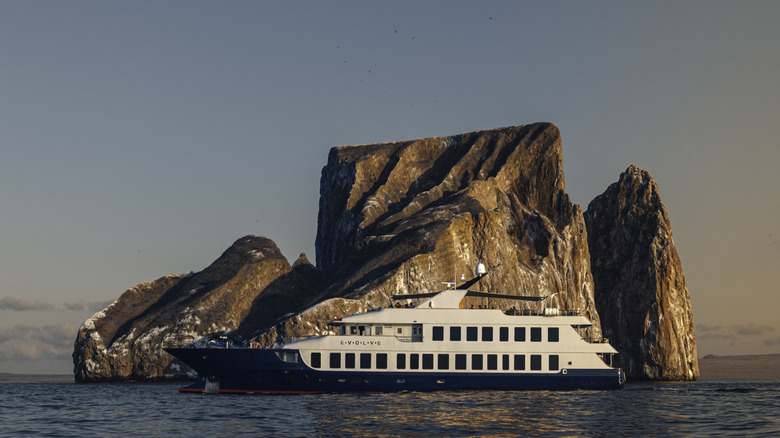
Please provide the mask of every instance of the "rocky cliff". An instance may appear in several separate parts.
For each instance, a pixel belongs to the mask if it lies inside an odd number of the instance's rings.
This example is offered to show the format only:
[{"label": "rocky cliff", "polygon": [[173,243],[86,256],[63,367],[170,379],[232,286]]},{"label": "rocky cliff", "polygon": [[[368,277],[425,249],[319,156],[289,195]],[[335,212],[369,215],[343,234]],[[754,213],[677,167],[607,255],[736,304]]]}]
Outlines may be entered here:
[{"label": "rocky cliff", "polygon": [[[239,240],[208,268],[190,276],[170,276],[128,290],[111,306],[84,323],[79,332],[74,351],[75,374],[78,381],[142,379],[181,376],[185,372],[160,347],[205,342],[208,333],[231,332],[231,336],[245,340],[260,330],[260,342],[268,345],[287,341],[296,336],[326,332],[329,319],[358,311],[388,305],[391,294],[442,290],[442,282],[468,276],[479,261],[496,270],[477,285],[486,291],[538,296],[552,295],[545,305],[578,310],[595,309],[585,224],[581,208],[573,204],[565,192],[560,132],[554,125],[543,123],[443,137],[392,143],[332,148],[322,174],[316,250],[319,272],[304,261],[291,268],[270,240],[250,236]],[[529,306],[506,300],[473,299],[469,304],[504,308]],[[592,335],[599,336],[598,314],[594,312],[595,325]]]},{"label": "rocky cliff", "polygon": [[279,315],[301,310],[313,295],[313,289],[306,278],[312,267],[302,263],[292,268],[273,242],[264,238],[248,236],[237,241],[213,263],[201,272],[188,275],[172,275],[128,289],[110,306],[83,323],[78,332],[73,355],[76,381],[110,381],[159,379],[169,377],[183,377],[188,370],[180,368],[162,348],[206,343],[208,334],[224,332],[248,333],[269,327]]},{"label": "rocky cliff", "polygon": [[[585,217],[580,206],[573,204],[565,191],[560,132],[553,124],[542,123],[409,141],[333,148],[322,171],[316,248],[317,270],[302,256],[291,267],[272,241],[251,235],[240,239],[204,271],[182,276],[169,276],[128,289],[115,303],[86,321],[79,330],[73,356],[77,381],[131,380],[186,377],[187,371],[161,348],[206,343],[210,334],[222,332],[239,341],[253,339],[267,346],[286,342],[297,336],[326,333],[331,319],[388,305],[390,295],[442,290],[442,282],[469,278],[477,262],[494,269],[475,286],[485,291],[519,295],[550,296],[543,305],[581,311],[590,308],[594,323],[590,336],[601,336],[600,312],[608,312],[612,322],[634,313],[634,297],[604,280],[594,282]],[[674,338],[692,335],[692,317],[689,325],[669,325],[662,315],[672,315],[666,310],[649,323],[637,319],[609,333],[620,346],[629,337],[652,353],[634,358],[631,366],[653,370],[661,378],[677,375],[666,371],[669,362],[654,362],[660,355],[681,353],[668,349]],[[629,231],[607,231],[622,219],[604,214],[593,208],[591,226],[596,228],[596,262],[625,258],[635,241]],[[660,265],[654,259],[641,256],[626,272],[613,260],[607,269],[631,276],[634,270],[655,270],[659,286],[667,274],[682,278],[681,268],[671,260]],[[639,241],[637,255],[650,251],[664,261],[671,258],[663,240],[653,240],[657,232],[648,228],[651,238]],[[467,298],[466,305],[502,308],[539,306],[501,299]],[[665,292],[685,290],[676,283],[659,290],[672,308],[688,297]],[[626,197],[619,203],[629,210],[647,210],[643,196]],[[619,309],[598,303],[600,289],[618,291],[605,301],[620,302]],[[648,328],[635,338],[635,323]],[[640,306],[657,308],[650,299]],[[654,294],[648,282],[642,293]]]},{"label": "rocky cliff", "polygon": [[[263,336],[264,343],[282,342],[313,328],[315,333],[326,331],[327,320],[353,312],[388,305],[391,294],[442,290],[442,282],[468,276],[475,265],[481,262],[497,270],[477,285],[485,291],[534,296],[553,295],[546,305],[582,311],[593,306],[593,287],[584,221],[580,206],[573,204],[565,192],[560,131],[547,122],[458,135],[390,143],[332,148],[322,174],[316,250],[318,267],[328,272],[330,280],[319,304],[287,320]],[[518,305],[516,301],[475,299],[466,305],[508,308]],[[599,336],[598,315],[594,313],[594,336]]]},{"label": "rocky cliff", "polygon": [[661,200],[657,185],[648,172],[631,165],[606,191],[591,202],[585,215],[593,276],[596,290],[596,306],[602,318],[603,333],[620,353],[621,365],[629,379],[658,380],[696,380],[699,376],[692,308],[680,260],[674,244],[671,227],[667,212]]}]

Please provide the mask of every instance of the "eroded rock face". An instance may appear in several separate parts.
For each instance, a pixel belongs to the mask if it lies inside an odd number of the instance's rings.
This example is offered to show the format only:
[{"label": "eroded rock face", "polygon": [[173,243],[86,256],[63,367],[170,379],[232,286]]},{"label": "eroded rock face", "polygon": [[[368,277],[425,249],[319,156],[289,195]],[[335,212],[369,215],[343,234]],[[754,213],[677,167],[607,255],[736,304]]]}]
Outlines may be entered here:
[{"label": "eroded rock face", "polygon": [[[595,309],[585,226],[580,206],[574,205],[565,192],[560,131],[547,122],[451,136],[392,143],[332,148],[327,165],[322,171],[320,205],[316,248],[318,266],[329,273],[329,282],[316,305],[276,326],[262,337],[265,344],[284,342],[296,336],[326,332],[329,319],[386,305],[392,295],[443,290],[442,282],[470,278],[472,269],[480,262],[497,269],[475,286],[486,291],[535,296],[553,295],[545,305],[576,310]],[[518,301],[471,299],[465,304],[501,308],[539,306]],[[598,316],[594,311],[594,335],[599,336]]]},{"label": "eroded rock face", "polygon": [[110,306],[83,323],[78,332],[74,350],[74,373],[77,381],[102,381],[143,380],[184,377],[190,369],[179,366],[162,348],[206,343],[206,335],[217,332],[247,333],[266,328],[279,316],[300,310],[314,294],[299,268],[292,268],[272,241],[258,236],[248,236],[238,240],[213,263],[201,272],[188,275],[170,275],[148,283],[141,284],[125,292]]},{"label": "eroded rock face", "polygon": [[446,199],[468,187],[474,182],[488,182],[527,209],[560,221],[560,229],[570,223],[573,215],[570,201],[565,194],[560,133],[557,127],[546,123],[475,132],[456,136],[432,138],[403,142],[332,148],[328,162],[322,172],[316,249],[318,269],[327,269],[349,257],[355,249],[379,240],[385,240],[414,225],[409,221],[431,219],[429,211],[439,203],[452,204]]},{"label": "eroded rock face", "polygon": [[[402,142],[333,148],[322,172],[316,249],[317,269],[302,254],[291,267],[272,241],[255,235],[241,238],[210,266],[197,274],[168,276],[127,290],[115,303],[86,321],[79,330],[73,354],[76,381],[142,380],[186,377],[190,370],[174,360],[161,348],[205,344],[212,333],[225,332],[238,341],[255,340],[266,346],[288,342],[295,337],[327,333],[331,319],[390,305],[390,295],[439,291],[446,283],[470,277],[478,262],[494,270],[472,288],[513,295],[550,296],[543,306],[582,311],[590,308],[594,323],[590,336],[601,336],[599,311],[608,315],[613,345],[630,358],[625,366],[632,378],[689,379],[698,377],[690,302],[664,210],[654,183],[638,169],[630,168],[624,179],[591,204],[588,228],[581,207],[572,203],[565,191],[560,132],[553,124],[540,123],[457,135]],[[539,303],[467,297],[466,306],[537,308]],[[601,293],[601,301],[594,301],[594,284]],[[592,259],[598,278],[591,275]]]},{"label": "eroded rock face", "polygon": [[656,184],[648,172],[632,165],[606,191],[591,202],[585,215],[593,276],[596,290],[596,306],[602,318],[602,328],[604,335],[621,354],[621,365],[629,379],[660,380],[696,380],[699,376],[692,308],[680,260],[674,244],[670,222]]}]

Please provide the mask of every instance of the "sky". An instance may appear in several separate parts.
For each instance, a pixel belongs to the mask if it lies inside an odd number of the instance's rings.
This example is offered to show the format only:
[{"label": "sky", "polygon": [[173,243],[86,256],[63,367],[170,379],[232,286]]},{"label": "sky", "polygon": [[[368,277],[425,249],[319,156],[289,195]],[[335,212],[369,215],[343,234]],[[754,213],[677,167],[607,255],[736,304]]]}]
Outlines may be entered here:
[{"label": "sky", "polygon": [[699,356],[780,353],[780,227],[780,2],[688,1],[684,2],[362,1],[136,1],[132,2],[0,0],[0,311],[0,372],[71,374],[72,352],[78,325],[134,285],[164,276],[202,270],[242,235],[255,234],[272,238],[291,263],[303,252],[314,261],[320,173],[331,147],[448,135],[544,121],[561,128],[567,193],[584,209],[632,164],[648,170],[657,182],[670,219],[692,301]]}]

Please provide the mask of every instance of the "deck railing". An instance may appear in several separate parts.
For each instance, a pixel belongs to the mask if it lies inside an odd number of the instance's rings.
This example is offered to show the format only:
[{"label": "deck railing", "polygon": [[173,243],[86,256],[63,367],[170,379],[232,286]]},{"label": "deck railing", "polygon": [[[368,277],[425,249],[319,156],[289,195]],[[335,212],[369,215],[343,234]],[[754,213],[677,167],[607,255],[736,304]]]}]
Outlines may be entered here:
[{"label": "deck railing", "polygon": [[550,309],[546,309],[541,311],[533,309],[509,309],[504,311],[505,315],[516,316],[576,316],[585,315],[585,311],[581,310],[569,310],[553,309],[556,313],[549,313]]},{"label": "deck railing", "polygon": [[400,341],[401,342],[422,342],[423,340],[423,336],[421,335],[412,335],[410,336],[396,336],[396,339]]}]

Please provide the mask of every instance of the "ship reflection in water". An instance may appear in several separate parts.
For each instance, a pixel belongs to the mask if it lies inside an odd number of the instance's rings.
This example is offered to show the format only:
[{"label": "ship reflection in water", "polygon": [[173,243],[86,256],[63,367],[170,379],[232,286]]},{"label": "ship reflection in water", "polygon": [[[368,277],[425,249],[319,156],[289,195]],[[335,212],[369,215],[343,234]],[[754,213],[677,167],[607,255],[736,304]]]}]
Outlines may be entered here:
[{"label": "ship reflection in water", "polygon": [[[344,396],[337,396],[339,406],[325,403],[319,407],[311,406],[312,410],[318,411],[322,409],[331,413],[319,417],[322,421],[318,428],[322,432],[328,430],[336,435],[401,436],[485,436],[510,434],[517,436],[562,435],[579,435],[596,431],[597,423],[607,416],[604,411],[598,413],[592,404],[595,398],[614,396],[612,391],[547,392],[543,391],[522,392],[485,391],[468,392],[464,391],[440,393],[408,393],[365,396],[355,396],[353,403],[344,404]],[[372,405],[378,409],[368,409]]]},{"label": "ship reflection in water", "polygon": [[[301,424],[302,428],[312,430],[319,436],[619,436],[680,436],[705,436],[722,433],[735,427],[753,427],[745,424],[743,415],[756,412],[757,407],[745,404],[735,411],[722,411],[716,408],[722,401],[716,383],[679,383],[629,384],[624,391],[491,391],[357,395],[323,395],[310,398],[303,409],[314,424]],[[753,390],[760,394],[777,391],[775,382]],[[774,418],[773,425],[762,423],[760,430],[777,429],[780,420]],[[700,407],[704,405],[713,407],[705,410]]]}]

